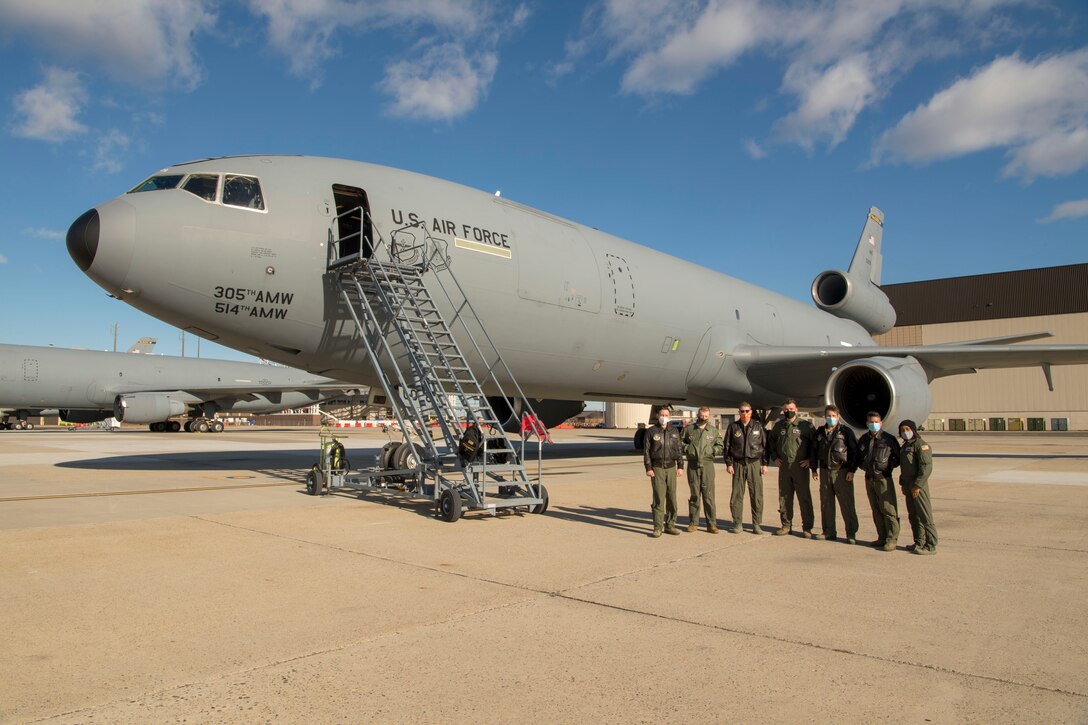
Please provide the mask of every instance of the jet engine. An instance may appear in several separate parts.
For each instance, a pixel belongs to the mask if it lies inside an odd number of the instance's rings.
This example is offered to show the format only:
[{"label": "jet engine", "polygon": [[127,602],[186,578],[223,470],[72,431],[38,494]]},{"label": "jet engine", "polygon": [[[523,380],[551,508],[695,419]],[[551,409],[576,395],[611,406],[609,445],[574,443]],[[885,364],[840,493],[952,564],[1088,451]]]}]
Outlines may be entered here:
[{"label": "jet engine", "polygon": [[119,395],[115,399],[113,415],[117,420],[132,423],[154,423],[164,421],[174,416],[181,415],[187,411],[188,407],[186,403],[167,394],[161,393],[136,393]]},{"label": "jet engine", "polygon": [[854,428],[865,428],[868,411],[879,412],[884,420],[884,428],[894,435],[900,421],[909,418],[923,426],[931,409],[932,399],[927,376],[920,363],[912,357],[896,358],[879,356],[851,361],[838,368],[828,380],[825,395],[827,402],[838,406],[842,422]]},{"label": "jet engine", "polygon": [[60,409],[59,414],[61,419],[66,422],[76,424],[87,424],[94,423],[105,420],[113,415],[112,411],[100,410],[76,410]]},{"label": "jet engine", "polygon": [[489,397],[488,401],[492,407],[506,432],[515,433],[520,432],[522,412],[528,412],[530,406],[540,420],[547,428],[552,428],[562,423],[569,418],[579,414],[584,410],[585,401],[553,400],[555,399],[532,400],[529,407],[525,405],[523,399],[516,399],[512,404],[508,399],[501,397]]},{"label": "jet engine", "polygon": [[814,302],[821,309],[838,317],[856,322],[871,334],[879,334],[889,330],[895,325],[896,313],[888,298],[879,287],[865,279],[861,282],[844,272],[835,270],[822,272],[812,283],[811,294]]}]

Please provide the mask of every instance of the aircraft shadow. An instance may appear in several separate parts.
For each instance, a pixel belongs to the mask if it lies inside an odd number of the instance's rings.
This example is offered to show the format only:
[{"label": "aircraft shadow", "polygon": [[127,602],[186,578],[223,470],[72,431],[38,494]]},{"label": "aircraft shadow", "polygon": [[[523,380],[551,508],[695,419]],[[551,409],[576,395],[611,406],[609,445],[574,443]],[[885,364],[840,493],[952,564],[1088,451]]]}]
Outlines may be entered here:
[{"label": "aircraft shadow", "polygon": [[[611,443],[568,443],[545,445],[543,449],[543,460],[559,460],[572,458],[595,457],[610,457],[641,458],[641,452],[633,449],[633,445],[627,441],[618,442],[611,438]],[[526,445],[526,456],[527,462],[535,461],[535,448]]]},{"label": "aircraft shadow", "polygon": [[129,455],[61,462],[55,467],[85,470],[118,471],[230,471],[249,471],[271,477],[291,481],[305,481],[306,474],[318,457],[314,449],[287,451],[193,452]]}]

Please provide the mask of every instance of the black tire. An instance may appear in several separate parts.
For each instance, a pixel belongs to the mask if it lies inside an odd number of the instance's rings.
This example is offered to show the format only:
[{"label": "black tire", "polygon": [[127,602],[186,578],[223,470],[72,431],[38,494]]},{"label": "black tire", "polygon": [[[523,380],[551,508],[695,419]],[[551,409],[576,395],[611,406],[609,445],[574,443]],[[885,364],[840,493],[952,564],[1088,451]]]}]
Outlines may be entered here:
[{"label": "black tire", "polygon": [[538,484],[537,488],[539,495],[543,502],[530,508],[530,512],[534,514],[542,514],[547,511],[549,503],[549,496],[546,487],[542,484]]},{"label": "black tire", "polygon": [[33,430],[34,428],[34,424],[29,422],[25,422],[23,430]]},{"label": "black tire", "polygon": [[635,450],[642,451],[644,447],[644,442],[646,431],[645,427],[636,430],[633,441]]},{"label": "black tire", "polygon": [[412,454],[412,450],[408,443],[403,443],[397,450],[394,459],[394,467],[398,469],[404,469],[414,467],[419,463]]},{"label": "black tire", "polygon": [[461,517],[462,511],[461,497],[451,489],[445,489],[441,494],[437,506],[437,513],[440,518],[448,522],[455,522]]},{"label": "black tire", "polygon": [[183,428],[185,432],[192,432],[192,425],[193,421],[194,420],[190,419],[184,423]]},{"label": "black tire", "polygon": [[324,485],[322,473],[316,463],[307,474],[306,485],[307,493],[314,496],[323,495],[324,489]]},{"label": "black tire", "polygon": [[201,419],[196,422],[194,427],[197,432],[201,433],[205,433],[209,432],[209,422],[205,419]]},{"label": "black tire", "polygon": [[211,424],[211,431],[215,433],[221,433],[224,429],[224,424],[219,420],[214,420]]},{"label": "black tire", "polygon": [[386,470],[392,467],[390,460],[396,448],[401,444],[395,441],[384,444],[380,452],[378,458],[378,465],[380,470]]},{"label": "black tire", "polygon": [[168,424],[168,428],[170,432],[175,433],[181,431],[181,424],[177,421],[170,421]]}]

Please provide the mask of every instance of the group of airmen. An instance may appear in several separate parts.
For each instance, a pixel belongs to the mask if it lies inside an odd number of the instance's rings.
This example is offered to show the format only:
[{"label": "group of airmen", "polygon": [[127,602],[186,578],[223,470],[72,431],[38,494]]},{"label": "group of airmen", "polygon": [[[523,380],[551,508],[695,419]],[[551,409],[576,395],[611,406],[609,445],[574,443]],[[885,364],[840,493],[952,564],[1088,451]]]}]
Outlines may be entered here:
[{"label": "group of airmen", "polygon": [[[780,527],[773,534],[784,537],[792,532],[796,497],[800,513],[803,538],[834,541],[838,538],[836,503],[841,512],[846,544],[855,544],[859,526],[854,500],[854,478],[858,471],[863,472],[877,537],[870,545],[886,552],[895,551],[901,529],[893,477],[896,467],[914,539],[910,552],[920,555],[935,554],[938,541],[928,485],[933,466],[932,451],[911,419],[899,424],[899,439],[882,429],[882,416],[875,411],[867,415],[867,431],[858,438],[850,427],[842,424],[837,407],[829,404],[824,410],[824,425],[818,426],[798,416],[797,402],[788,399],[782,407],[782,416],[769,431],[754,417],[751,403],[740,403],[737,419],[729,424],[723,436],[710,421],[710,409],[702,406],[695,420],[682,430],[670,424],[669,408],[659,410],[656,424],[646,430],[643,447],[645,468],[653,488],[653,539],[665,534],[678,535],[676,481],[686,473],[690,491],[688,532],[697,532],[701,503],[707,533],[719,534],[715,504],[715,459],[722,456],[733,483],[730,503],[733,534],[742,534],[744,494],[748,492],[754,534],[762,536],[763,478],[771,461],[778,466]],[[814,510],[809,477],[819,483],[821,533],[814,533]]]}]

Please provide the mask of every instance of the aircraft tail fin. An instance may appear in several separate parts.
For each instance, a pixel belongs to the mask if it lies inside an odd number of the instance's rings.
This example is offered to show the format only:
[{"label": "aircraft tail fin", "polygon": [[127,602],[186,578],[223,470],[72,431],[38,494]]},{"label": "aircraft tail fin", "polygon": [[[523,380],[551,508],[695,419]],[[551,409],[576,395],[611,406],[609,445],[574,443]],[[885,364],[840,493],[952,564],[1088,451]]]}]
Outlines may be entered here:
[{"label": "aircraft tail fin", "polygon": [[157,342],[157,338],[149,337],[143,337],[138,339],[136,343],[127,350],[130,353],[151,354]]},{"label": "aircraft tail fin", "polygon": [[859,281],[868,280],[873,284],[879,286],[881,278],[882,256],[881,252],[884,215],[882,211],[876,207],[870,207],[868,215],[848,271],[849,276]]}]

